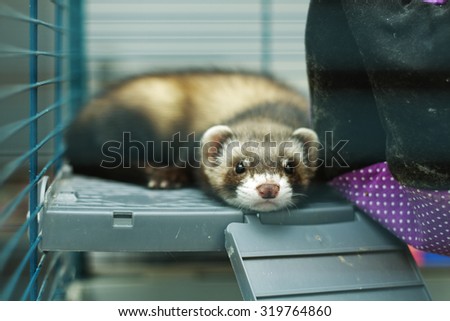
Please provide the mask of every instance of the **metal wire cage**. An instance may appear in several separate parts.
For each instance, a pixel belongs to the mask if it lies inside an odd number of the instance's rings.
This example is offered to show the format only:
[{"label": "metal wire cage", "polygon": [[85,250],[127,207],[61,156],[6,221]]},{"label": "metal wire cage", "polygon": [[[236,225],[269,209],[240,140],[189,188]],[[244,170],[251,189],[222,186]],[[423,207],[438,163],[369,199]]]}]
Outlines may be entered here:
[{"label": "metal wire cage", "polygon": [[304,63],[303,34],[308,1],[288,0],[279,1],[263,0],[231,1],[227,2],[203,0],[188,2],[180,0],[160,1],[120,1],[24,0],[20,1],[8,0],[0,3],[0,172],[0,300],[41,300],[64,299],[65,286],[76,276],[80,256],[65,252],[42,252],[39,248],[42,238],[39,229],[39,219],[45,205],[44,194],[46,187],[58,178],[63,162],[64,151],[63,132],[87,97],[88,88],[94,92],[107,82],[145,70],[154,70],[189,66],[239,68],[276,72],[302,91],[307,93],[307,83]]},{"label": "metal wire cage", "polygon": [[64,297],[61,291],[68,280],[74,276],[74,264],[72,255],[59,253],[53,254],[42,253],[38,248],[42,238],[39,232],[38,221],[44,204],[42,193],[46,184],[52,181],[61,167],[64,148],[62,134],[84,97],[82,25],[82,2],[61,0],[43,1],[32,0],[28,1],[8,1],[0,3],[0,83],[0,102],[1,106],[0,135],[1,152],[0,187],[1,198],[0,219],[0,300],[28,300],[59,299]]}]

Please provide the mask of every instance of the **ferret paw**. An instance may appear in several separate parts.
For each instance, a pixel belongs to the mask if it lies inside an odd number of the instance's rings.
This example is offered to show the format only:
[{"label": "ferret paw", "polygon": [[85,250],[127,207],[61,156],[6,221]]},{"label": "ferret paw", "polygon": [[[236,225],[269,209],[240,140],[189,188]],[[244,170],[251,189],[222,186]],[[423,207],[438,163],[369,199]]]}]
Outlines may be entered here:
[{"label": "ferret paw", "polygon": [[170,189],[181,188],[183,185],[179,182],[172,182],[169,180],[164,179],[162,180],[154,179],[150,179],[147,184],[148,188],[153,189]]},{"label": "ferret paw", "polygon": [[151,168],[147,170],[148,181],[147,186],[151,189],[176,189],[184,187],[188,185],[190,180],[185,170],[170,167],[168,168]]}]

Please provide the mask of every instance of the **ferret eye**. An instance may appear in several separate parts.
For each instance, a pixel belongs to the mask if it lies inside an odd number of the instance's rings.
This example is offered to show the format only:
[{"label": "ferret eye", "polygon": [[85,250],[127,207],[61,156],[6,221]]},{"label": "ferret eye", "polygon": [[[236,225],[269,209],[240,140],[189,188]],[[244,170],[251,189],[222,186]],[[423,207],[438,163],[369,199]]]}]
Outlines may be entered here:
[{"label": "ferret eye", "polygon": [[241,161],[236,165],[235,170],[235,171],[237,174],[241,174],[245,172],[246,170],[245,166],[244,165],[243,161]]},{"label": "ferret eye", "polygon": [[284,168],[285,173],[289,175],[295,174],[294,173],[295,169],[295,165],[294,162],[287,162]]}]

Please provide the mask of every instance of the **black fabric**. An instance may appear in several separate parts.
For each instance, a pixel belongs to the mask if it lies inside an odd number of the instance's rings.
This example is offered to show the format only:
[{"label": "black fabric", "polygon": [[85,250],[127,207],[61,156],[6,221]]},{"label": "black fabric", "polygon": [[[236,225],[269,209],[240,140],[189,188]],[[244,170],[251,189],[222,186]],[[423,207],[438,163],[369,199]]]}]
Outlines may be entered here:
[{"label": "black fabric", "polygon": [[312,0],[308,19],[306,35],[306,51],[315,129],[321,133],[328,129],[334,131],[335,139],[349,139],[344,158],[347,157],[350,168],[324,168],[326,178],[331,178],[342,172],[386,159],[392,173],[401,183],[418,188],[450,189],[450,5],[437,6],[416,1],[386,0],[359,1],[355,0],[344,0],[328,1]]},{"label": "black fabric", "polygon": [[[312,0],[310,6],[307,21],[305,43],[312,112],[313,127],[317,131],[320,140],[324,146],[321,157],[325,162],[319,171],[323,179],[328,179],[352,169],[366,166],[385,159],[385,135],[379,120],[378,114],[370,83],[356,43],[349,28],[340,0],[316,1]],[[338,141],[349,141],[341,150],[333,148]],[[326,131],[334,133],[330,142],[330,135],[326,135]],[[340,154],[348,167],[340,161]]]}]

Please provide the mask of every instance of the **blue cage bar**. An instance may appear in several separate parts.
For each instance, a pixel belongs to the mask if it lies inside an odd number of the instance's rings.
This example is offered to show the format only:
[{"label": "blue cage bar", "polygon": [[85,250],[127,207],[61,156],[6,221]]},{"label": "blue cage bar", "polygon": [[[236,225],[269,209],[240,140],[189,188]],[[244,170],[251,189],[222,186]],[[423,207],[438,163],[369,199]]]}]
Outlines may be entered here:
[{"label": "blue cage bar", "polygon": [[[65,150],[62,135],[76,109],[83,100],[84,81],[82,34],[83,1],[53,0],[44,1],[30,0],[20,1],[13,4],[0,4],[0,19],[8,23],[29,25],[29,34],[20,35],[28,38],[29,47],[25,48],[15,44],[0,42],[0,58],[6,60],[22,59],[28,57],[28,83],[8,83],[0,87],[0,102],[2,110],[6,110],[11,99],[19,97],[24,104],[28,101],[29,114],[27,118],[19,119],[0,126],[0,144],[5,143],[24,131],[28,131],[29,147],[19,155],[11,157],[2,166],[0,173],[0,187],[5,190],[16,177],[23,177],[24,172],[28,170],[28,182],[1,207],[0,218],[0,229],[9,231],[13,228],[13,233],[0,248],[0,272],[4,280],[0,285],[0,300],[37,300],[61,298],[65,282],[75,273],[67,265],[73,265],[73,255],[59,253],[45,254],[38,249],[42,238],[38,226],[38,221],[44,205],[43,190],[49,181],[48,176],[55,178],[62,165],[62,158]],[[39,42],[39,36],[44,31],[53,33],[52,48],[44,48]],[[39,68],[40,59],[53,59],[53,76],[49,77],[44,71]],[[53,102],[48,105],[43,105],[39,92],[44,89],[53,91]],[[45,21],[40,18],[40,7],[53,12],[53,21]],[[45,117],[53,119],[53,124],[47,132],[42,132],[47,128],[41,128],[40,123]],[[17,226],[15,217],[24,216],[23,209],[27,202],[28,213],[21,224]],[[53,150],[49,157],[42,148],[50,148],[50,144]],[[26,106],[11,106],[22,110]],[[66,269],[67,273],[56,273],[62,269]],[[24,250],[23,242],[28,242],[28,246]],[[16,264],[17,256],[23,256]],[[30,10],[25,12],[26,4]]]}]

